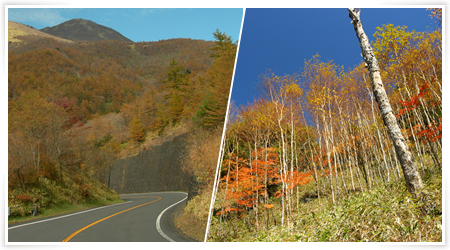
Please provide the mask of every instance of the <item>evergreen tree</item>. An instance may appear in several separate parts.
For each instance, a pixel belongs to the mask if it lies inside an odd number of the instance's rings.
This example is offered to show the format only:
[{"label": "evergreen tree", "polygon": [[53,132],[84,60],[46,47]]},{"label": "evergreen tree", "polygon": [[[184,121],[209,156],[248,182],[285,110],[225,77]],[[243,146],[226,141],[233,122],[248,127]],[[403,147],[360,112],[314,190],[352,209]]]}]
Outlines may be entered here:
[{"label": "evergreen tree", "polygon": [[145,134],[143,126],[140,121],[140,119],[135,116],[130,123],[129,127],[130,129],[130,137],[133,142],[137,142],[139,143],[144,141],[145,139]]},{"label": "evergreen tree", "polygon": [[166,88],[170,91],[169,96],[175,91],[184,91],[184,87],[187,86],[189,81],[188,76],[190,72],[190,71],[187,70],[174,59],[172,59],[172,61],[169,66],[169,72],[167,73],[167,77],[165,80],[166,84]]},{"label": "evergreen tree", "polygon": [[187,97],[186,91],[189,84],[189,77],[190,71],[187,70],[174,59],[173,59],[169,66],[169,70],[167,74],[167,78],[165,80],[166,85],[165,86],[168,92],[164,97],[168,102],[169,106],[163,107],[166,110],[168,117],[167,121],[171,121],[173,123],[179,122],[181,118],[184,108],[184,101]]},{"label": "evergreen tree", "polygon": [[173,123],[177,123],[180,119],[182,115],[184,108],[183,99],[180,93],[179,92],[175,92],[172,96],[172,98],[170,99],[168,111],[170,121]]},{"label": "evergreen tree", "polygon": [[212,55],[216,58],[207,73],[206,79],[208,86],[208,91],[198,108],[196,114],[193,118],[194,122],[199,126],[207,128],[213,128],[224,123],[228,102],[229,92],[233,75],[234,65],[237,48],[236,44],[232,43],[231,37],[217,30],[214,34],[216,41],[216,47],[212,49],[217,50],[217,54]]}]

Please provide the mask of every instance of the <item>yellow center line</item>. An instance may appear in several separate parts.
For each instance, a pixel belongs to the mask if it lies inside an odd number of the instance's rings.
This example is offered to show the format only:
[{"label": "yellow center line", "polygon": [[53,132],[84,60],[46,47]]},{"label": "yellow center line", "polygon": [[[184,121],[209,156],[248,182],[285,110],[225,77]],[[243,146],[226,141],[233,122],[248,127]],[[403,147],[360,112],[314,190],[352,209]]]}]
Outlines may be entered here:
[{"label": "yellow center line", "polygon": [[153,196],[122,196],[121,198],[127,199],[128,198],[156,198]]},{"label": "yellow center line", "polygon": [[73,238],[75,236],[86,229],[94,225],[110,218],[117,215],[131,210],[157,201],[161,199],[161,197],[151,197],[154,198],[158,198],[158,199],[153,201],[136,206],[122,211],[111,215],[99,220],[88,225],[75,232],[61,242],[67,242]]}]

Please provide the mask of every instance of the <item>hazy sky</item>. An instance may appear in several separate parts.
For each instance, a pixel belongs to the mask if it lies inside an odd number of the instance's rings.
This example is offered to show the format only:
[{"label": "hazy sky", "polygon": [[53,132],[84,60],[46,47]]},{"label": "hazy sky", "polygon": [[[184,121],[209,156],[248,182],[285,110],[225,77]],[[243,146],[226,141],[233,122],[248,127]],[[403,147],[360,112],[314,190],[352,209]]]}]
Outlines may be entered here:
[{"label": "hazy sky", "polygon": [[[347,69],[360,63],[364,59],[360,56],[361,50],[354,29],[348,14],[348,10],[344,8],[324,9],[251,9],[247,8],[246,10],[232,92],[232,99],[238,107],[252,102],[256,94],[255,87],[259,76],[269,69],[279,75],[299,73],[304,65],[304,61],[311,59],[313,55],[319,54],[322,61],[326,62],[331,60]],[[375,27],[380,27],[384,24],[394,24],[394,26],[408,26],[408,30],[425,31],[436,28],[435,19],[430,19],[431,12],[423,8],[368,9],[362,8],[361,13],[361,21],[364,29],[370,40],[374,40]]]},{"label": "hazy sky", "polygon": [[173,4],[182,5],[237,5],[241,5],[243,2],[243,0],[72,0],[72,5],[81,4],[90,4],[94,5],[107,4],[115,5],[116,4],[120,4],[124,5],[126,4],[139,5],[143,4],[160,5],[158,4],[165,5]]},{"label": "hazy sky", "polygon": [[97,23],[113,29],[135,42],[140,41],[155,41],[174,38],[187,38],[209,40],[214,40],[213,32],[217,29],[232,37],[233,41],[238,40],[240,32],[243,13],[243,9],[235,8],[182,8],[178,9],[174,8],[8,8],[8,20],[30,25],[38,29],[57,25],[71,19],[78,18],[88,19]]}]

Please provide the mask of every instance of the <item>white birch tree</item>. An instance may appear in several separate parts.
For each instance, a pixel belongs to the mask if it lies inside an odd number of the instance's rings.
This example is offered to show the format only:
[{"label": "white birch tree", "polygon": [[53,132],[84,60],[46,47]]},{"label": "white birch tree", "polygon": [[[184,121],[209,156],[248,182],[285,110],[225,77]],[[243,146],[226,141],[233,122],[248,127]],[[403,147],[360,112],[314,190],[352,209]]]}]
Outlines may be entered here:
[{"label": "white birch tree", "polygon": [[372,86],[373,92],[380,109],[384,123],[387,128],[390,137],[394,145],[397,157],[401,165],[408,190],[413,196],[418,197],[424,186],[420,175],[416,168],[415,162],[402,134],[392,109],[381,79],[380,70],[378,63],[368,39],[368,38],[363,29],[360,18],[360,9],[348,8],[350,18],[352,19],[351,23],[353,24],[357,37],[358,37],[363,56],[368,68]]}]

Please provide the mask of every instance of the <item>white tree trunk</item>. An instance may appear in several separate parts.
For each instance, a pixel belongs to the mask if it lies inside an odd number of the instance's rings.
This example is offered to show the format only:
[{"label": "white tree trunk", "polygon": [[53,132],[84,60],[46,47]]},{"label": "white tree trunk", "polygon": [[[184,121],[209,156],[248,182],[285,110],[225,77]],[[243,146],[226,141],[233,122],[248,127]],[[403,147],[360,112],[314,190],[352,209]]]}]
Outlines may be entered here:
[{"label": "white tree trunk", "polygon": [[362,54],[368,67],[369,73],[374,94],[382,114],[382,117],[394,146],[396,153],[402,167],[407,187],[410,193],[417,197],[423,187],[422,179],[416,168],[414,160],[411,153],[406,145],[405,140],[398,125],[397,121],[382,83],[379,66],[370,44],[368,38],[363,29],[360,18],[360,9],[349,8],[349,15],[351,19],[362,50]]}]

